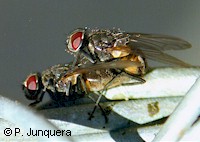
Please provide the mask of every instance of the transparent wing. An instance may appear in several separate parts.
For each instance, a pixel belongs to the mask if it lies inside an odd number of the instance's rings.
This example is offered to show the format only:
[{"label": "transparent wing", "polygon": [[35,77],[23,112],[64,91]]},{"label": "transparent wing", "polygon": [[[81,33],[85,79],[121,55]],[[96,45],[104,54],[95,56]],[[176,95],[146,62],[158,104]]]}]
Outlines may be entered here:
[{"label": "transparent wing", "polygon": [[188,42],[182,39],[176,37],[164,35],[152,34],[133,33],[132,33],[126,33],[130,35],[130,38],[132,42],[137,43],[140,48],[142,48],[146,49],[154,47],[154,49],[161,50],[161,51],[168,50],[177,50],[186,49],[191,47],[191,44]]},{"label": "transparent wing", "polygon": [[184,67],[191,67],[191,65],[180,60],[172,56],[162,52],[156,51],[152,51],[154,52],[150,51],[144,50],[142,51],[146,59],[150,59],[156,61],[165,63],[170,64],[172,64]]},{"label": "transparent wing", "polygon": [[128,33],[130,36],[130,41],[128,45],[132,48],[132,52],[137,55],[142,55],[144,58],[166,63],[171,64],[187,67],[192,66],[174,57],[162,52],[162,51],[169,50],[177,50],[186,49],[191,47],[191,44],[181,39],[174,37],[162,35],[147,34],[133,33]]}]

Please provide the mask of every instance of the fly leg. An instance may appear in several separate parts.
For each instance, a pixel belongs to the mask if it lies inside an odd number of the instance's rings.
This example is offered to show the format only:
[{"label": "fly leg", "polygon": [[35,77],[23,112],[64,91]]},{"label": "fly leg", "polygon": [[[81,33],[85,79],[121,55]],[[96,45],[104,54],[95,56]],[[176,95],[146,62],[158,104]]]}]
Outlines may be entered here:
[{"label": "fly leg", "polygon": [[79,75],[77,78],[77,82],[78,90],[82,90],[86,93],[84,94],[87,95],[92,101],[97,102],[93,99],[95,98],[92,98],[89,94],[84,80],[82,76],[83,75]]},{"label": "fly leg", "polygon": [[77,53],[76,54],[76,55],[71,67],[71,71],[73,71],[75,67],[80,61],[81,55],[82,55],[87,58],[90,62],[94,64],[96,62],[96,58],[93,59],[91,56],[92,55],[89,55],[86,51],[82,50],[81,50]]},{"label": "fly leg", "polygon": [[[80,74],[78,77],[77,86],[80,86],[77,88],[82,89],[79,87],[82,87],[85,93],[92,101],[97,102],[93,99],[95,98],[93,98],[89,95],[87,94],[89,94],[87,90],[85,82],[82,76]],[[108,119],[103,109],[99,103],[96,105],[95,103],[95,106],[93,110],[88,119],[91,120],[93,117],[93,115],[97,107],[98,105],[101,110],[105,118],[105,121],[107,124],[108,120]],[[100,99],[99,97],[98,99]]]},{"label": "fly leg", "polygon": [[80,55],[79,51],[76,55],[76,56],[72,64],[71,69],[69,72],[74,70],[75,67],[78,61]]},{"label": "fly leg", "polygon": [[133,85],[142,84],[146,82],[147,81],[143,79],[139,76],[134,75],[126,73],[127,72],[122,72],[121,75],[122,73],[127,74],[125,75],[133,80],[138,81],[136,82],[126,82],[126,81],[121,83],[121,85]]},{"label": "fly leg", "polygon": [[[108,119],[105,113],[105,112],[102,107],[101,107],[99,103],[103,94],[104,93],[100,93],[98,98],[96,102],[95,103],[94,109],[93,110],[91,114],[90,115],[89,120],[91,120],[95,111],[97,107],[98,106],[99,106],[105,118],[105,121],[107,124],[108,120]],[[116,76],[112,78],[105,86],[102,92],[105,92],[110,84],[112,84],[113,81]]]},{"label": "fly leg", "polygon": [[91,120],[94,116],[93,115],[98,105],[101,110],[105,119],[105,123],[109,122],[108,121],[108,119],[104,110],[99,103],[96,102],[100,102],[100,100],[102,96],[102,94],[100,94],[97,101],[96,100],[95,105],[93,109],[93,110],[88,119]]},{"label": "fly leg", "polygon": [[71,85],[71,87],[69,89],[69,97],[75,98],[79,98],[85,96],[83,95],[87,94],[87,90],[85,85],[84,82],[84,81],[81,75],[80,74],[77,78],[77,82],[76,85]]},{"label": "fly leg", "polygon": [[[100,92],[102,92],[99,97],[96,103],[97,104],[99,103],[102,96],[102,95],[106,95],[106,92],[108,88],[115,87],[122,85],[122,86],[129,85],[133,85],[142,84],[146,82],[146,81],[139,76],[132,75],[127,73],[123,71],[122,71],[117,75],[105,85],[104,89]],[[126,76],[126,77],[130,78],[131,81],[127,81],[127,80],[122,78],[122,76]],[[114,84],[116,85],[111,85]],[[117,82],[119,83],[116,83]]]},{"label": "fly leg", "polygon": [[119,83],[119,84],[114,87],[121,85],[131,85],[142,84],[146,82],[145,80],[140,77],[132,75],[129,74],[123,71],[121,72],[110,80],[105,86],[101,93],[100,93],[98,98],[95,104],[95,106],[91,114],[89,119],[91,119],[97,107],[98,106],[99,106],[103,113],[106,118],[106,122],[108,121],[106,115],[104,111],[100,106],[99,103],[101,99],[102,95],[105,95],[108,88],[113,86],[112,85],[112,84],[117,81],[122,81],[124,80],[119,80],[120,77],[124,74],[128,77],[132,79],[133,80],[138,81],[136,82],[127,82],[127,81]]}]

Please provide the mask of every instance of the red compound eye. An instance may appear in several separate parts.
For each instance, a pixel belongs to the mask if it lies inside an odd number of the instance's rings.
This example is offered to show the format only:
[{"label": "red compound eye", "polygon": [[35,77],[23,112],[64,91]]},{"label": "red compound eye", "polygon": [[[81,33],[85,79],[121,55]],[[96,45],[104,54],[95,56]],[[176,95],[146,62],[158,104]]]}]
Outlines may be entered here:
[{"label": "red compound eye", "polygon": [[69,39],[68,45],[68,49],[73,52],[77,52],[82,45],[85,31],[82,29],[77,29],[76,31],[72,33]]},{"label": "red compound eye", "polygon": [[73,49],[76,50],[81,46],[82,42],[83,38],[82,40],[83,36],[83,33],[82,32],[78,32],[74,34],[71,36],[71,44]]},{"label": "red compound eye", "polygon": [[32,75],[28,77],[26,81],[26,85],[27,89],[32,90],[37,90],[38,88],[37,84],[38,86],[37,82],[38,84],[38,79],[36,75]]}]

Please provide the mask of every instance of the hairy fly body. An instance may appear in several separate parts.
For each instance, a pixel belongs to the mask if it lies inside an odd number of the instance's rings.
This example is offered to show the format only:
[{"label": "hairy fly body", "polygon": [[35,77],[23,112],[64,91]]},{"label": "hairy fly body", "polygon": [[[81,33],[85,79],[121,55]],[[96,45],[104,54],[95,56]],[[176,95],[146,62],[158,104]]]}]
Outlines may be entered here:
[{"label": "hairy fly body", "polygon": [[67,51],[75,56],[74,67],[78,62],[83,64],[89,62],[93,63],[110,61],[121,58],[126,57],[132,57],[132,56],[136,57],[143,62],[143,60],[149,59],[166,63],[173,64],[186,67],[190,65],[182,61],[163,52],[163,51],[168,50],[177,50],[189,48],[192,46],[188,42],[183,40],[179,38],[174,37],[165,35],[150,34],[136,33],[132,33],[124,32],[118,29],[111,29],[113,30],[105,29],[90,29],[86,28],[82,29],[80,28],[73,31],[67,38],[66,43]]},{"label": "hairy fly body", "polygon": [[[67,38],[66,43],[67,51],[75,56],[74,62],[72,66],[72,73],[74,68],[77,64],[87,64],[89,62],[93,64],[113,62],[117,60],[124,61],[128,61],[126,62],[132,61],[134,64],[129,66],[126,66],[120,70],[128,75],[130,75],[140,81],[140,83],[146,82],[141,77],[146,73],[147,65],[147,60],[149,59],[166,63],[173,64],[184,67],[190,67],[190,65],[178,59],[163,52],[163,51],[168,50],[176,50],[189,48],[191,47],[190,43],[179,38],[163,35],[150,34],[136,33],[132,33],[124,32],[118,29],[111,29],[113,30],[105,29],[91,29],[85,28],[83,29],[79,28],[72,32]],[[96,105],[98,104],[102,94],[101,94],[99,98],[96,103]],[[139,65],[137,66],[133,65],[136,63]]]},{"label": "hairy fly body", "polygon": [[[85,88],[89,91],[98,91],[103,90],[108,82],[109,82],[114,79],[114,78],[117,74],[122,73],[117,70],[111,69],[113,68],[117,68],[119,69],[133,65],[134,66],[139,68],[139,64],[135,62],[129,61],[119,61],[121,60],[113,62],[109,62],[105,64],[97,64],[93,65],[93,64],[76,68],[73,73],[68,71],[71,69],[72,63],[62,65],[60,64],[51,67],[41,73],[33,73],[28,76],[25,80],[22,85],[26,97],[31,100],[37,100],[32,105],[39,103],[42,99],[43,96],[45,92],[48,92],[53,100],[55,100],[60,97],[56,96],[58,95],[73,96],[73,94],[80,94],[84,91],[86,92],[86,90],[82,90],[86,87],[88,88]],[[123,84],[123,82],[118,81],[118,85]],[[117,86],[116,82],[115,84],[110,84],[110,86]],[[84,85],[82,81],[82,85],[81,82],[84,78]]]},{"label": "hairy fly body", "polygon": [[[72,65],[71,63],[63,65],[56,65],[44,71],[40,74],[36,73],[29,75],[23,84],[23,88],[25,95],[28,99],[35,100],[34,102],[30,104],[32,106],[37,104],[42,101],[45,92],[48,92],[52,99],[58,103],[63,101],[61,96],[70,97],[80,97],[88,94],[91,92],[100,95],[104,94],[107,89],[113,88],[122,85],[130,85],[144,82],[144,80],[140,78],[130,75],[122,71],[122,69],[131,66],[137,67],[141,67],[138,62],[123,60],[116,60],[116,61],[104,63],[85,65],[76,68],[73,72],[69,72]],[[99,104],[100,99],[96,105],[97,107]]]}]

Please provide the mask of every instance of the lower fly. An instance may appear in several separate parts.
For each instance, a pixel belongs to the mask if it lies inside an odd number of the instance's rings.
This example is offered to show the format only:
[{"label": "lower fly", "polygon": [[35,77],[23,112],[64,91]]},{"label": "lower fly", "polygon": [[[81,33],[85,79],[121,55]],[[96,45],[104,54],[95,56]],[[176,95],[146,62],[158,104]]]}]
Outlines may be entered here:
[{"label": "lower fly", "polygon": [[[89,92],[98,93],[100,97],[96,102],[95,109],[99,104],[101,96],[105,94],[106,90],[114,87],[126,84],[131,84],[144,83],[145,81],[140,76],[136,74],[135,76],[127,74],[126,72],[121,70],[122,68],[133,69],[139,73],[144,66],[140,63],[136,61],[132,61],[125,59],[104,63],[97,64],[85,65],[76,68],[73,72],[69,72],[72,64],[58,65],[52,67],[42,72],[42,74],[37,73],[29,75],[23,84],[23,89],[27,98],[36,101],[30,104],[32,106],[37,104],[41,102],[43,98],[45,92],[48,92],[52,99],[58,102],[61,102],[60,97],[61,96],[71,97],[82,96],[89,93]],[[93,111],[92,115],[95,112]],[[90,119],[93,116],[91,115]]]}]

